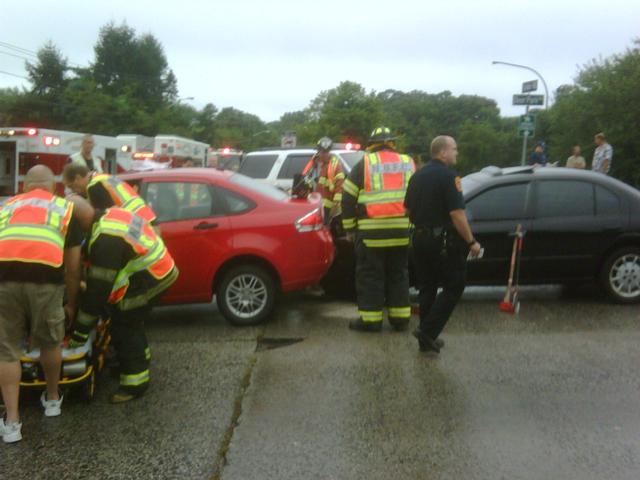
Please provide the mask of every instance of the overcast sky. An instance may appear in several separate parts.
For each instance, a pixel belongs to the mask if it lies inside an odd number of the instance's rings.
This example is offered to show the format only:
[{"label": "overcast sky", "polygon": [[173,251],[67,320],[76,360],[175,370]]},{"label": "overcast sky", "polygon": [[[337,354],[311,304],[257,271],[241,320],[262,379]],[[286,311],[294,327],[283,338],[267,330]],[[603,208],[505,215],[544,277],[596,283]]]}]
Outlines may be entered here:
[{"label": "overcast sky", "polygon": [[[85,65],[93,60],[93,49],[100,27],[110,21],[125,22],[139,32],[150,32],[160,40],[177,78],[180,97],[195,97],[187,102],[199,108],[211,101],[219,108],[231,106],[259,115],[265,121],[275,120],[284,113],[304,108],[320,91],[335,87],[343,80],[357,81],[368,90],[423,90],[433,94],[447,89],[456,94],[476,94],[496,99],[503,115],[521,115],[524,107],[511,107],[511,95],[520,92],[522,82],[536,78],[532,73],[515,68],[491,65],[493,59],[532,66],[544,76],[551,93],[562,84],[571,83],[579,67],[593,58],[623,52],[640,34],[640,0],[537,0],[455,0],[439,1],[417,0],[374,1],[326,0],[321,2],[300,0],[122,1],[37,1],[23,2],[2,2],[0,40],[33,51],[51,39],[72,62]],[[13,51],[0,47],[0,70],[25,77],[24,60],[7,55]],[[0,87],[24,85],[27,81],[0,72]]]}]

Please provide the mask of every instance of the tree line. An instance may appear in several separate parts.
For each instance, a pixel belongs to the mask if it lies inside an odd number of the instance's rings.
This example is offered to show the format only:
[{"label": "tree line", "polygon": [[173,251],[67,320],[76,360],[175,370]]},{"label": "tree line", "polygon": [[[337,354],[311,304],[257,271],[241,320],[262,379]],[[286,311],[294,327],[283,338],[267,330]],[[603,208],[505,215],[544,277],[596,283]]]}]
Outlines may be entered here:
[{"label": "tree line", "polygon": [[[88,66],[75,65],[52,43],[46,43],[26,65],[29,87],[0,89],[0,126],[35,126],[108,135],[135,133],[152,136],[162,133],[181,135],[208,143],[215,147],[229,146],[248,151],[257,148],[278,145],[283,132],[295,131],[299,144],[312,145],[322,136],[328,135],[336,141],[365,143],[370,130],[383,123],[398,133],[400,149],[426,161],[429,139],[440,134],[454,135],[459,145],[459,169],[463,174],[489,165],[506,166],[519,165],[522,141],[517,135],[518,117],[501,117],[495,100],[477,95],[454,95],[450,92],[429,93],[417,90],[406,92],[396,90],[368,91],[358,83],[345,81],[334,88],[320,93],[302,110],[284,113],[278,121],[265,122],[253,114],[229,107],[220,110],[211,102],[199,110],[178,98],[177,78],[170,67],[161,43],[152,34],[139,34],[126,24],[109,23],[101,28],[94,50],[94,61]],[[593,60],[580,68],[573,84],[556,89],[554,103],[549,110],[532,110],[537,118],[536,134],[529,144],[531,150],[538,140],[546,143],[550,160],[564,165],[573,145],[581,145],[588,164],[593,153],[593,134],[603,131],[614,148],[612,175],[640,187],[640,168],[637,161],[640,149],[640,40],[636,40],[626,51],[606,59]]]}]

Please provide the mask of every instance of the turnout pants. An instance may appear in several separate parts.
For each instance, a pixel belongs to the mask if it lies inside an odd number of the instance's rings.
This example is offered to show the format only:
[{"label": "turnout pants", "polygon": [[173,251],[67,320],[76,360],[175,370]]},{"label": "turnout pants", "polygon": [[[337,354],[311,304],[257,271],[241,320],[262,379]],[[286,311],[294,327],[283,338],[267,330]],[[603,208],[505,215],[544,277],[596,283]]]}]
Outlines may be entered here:
[{"label": "turnout pants", "polygon": [[113,307],[110,312],[112,320],[111,330],[112,340],[120,365],[120,389],[133,394],[141,394],[147,389],[149,382],[149,373],[150,353],[144,328],[144,323],[150,318],[151,306],[147,305],[136,309],[123,311]]},{"label": "turnout pants", "polygon": [[356,246],[356,285],[359,315],[363,322],[383,322],[383,309],[387,305],[389,321],[394,324],[407,324],[410,318],[408,260],[408,247],[391,247],[377,248],[367,247],[360,238]]},{"label": "turnout pants", "polygon": [[[457,239],[449,240],[444,244],[441,236],[435,236],[428,230],[417,230],[412,237],[413,254],[419,291],[420,311],[420,329],[422,333],[435,340],[441,333],[461,296],[465,288],[466,274],[466,260],[467,250],[463,242]],[[444,289],[437,296],[437,291],[440,286]]]}]

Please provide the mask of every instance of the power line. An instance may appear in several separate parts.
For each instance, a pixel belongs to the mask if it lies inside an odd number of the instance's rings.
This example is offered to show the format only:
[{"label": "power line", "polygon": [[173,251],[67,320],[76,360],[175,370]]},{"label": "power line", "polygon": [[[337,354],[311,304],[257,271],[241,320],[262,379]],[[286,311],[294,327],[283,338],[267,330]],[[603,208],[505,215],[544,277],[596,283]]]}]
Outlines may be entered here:
[{"label": "power line", "polygon": [[1,70],[0,69],[0,73],[11,76],[28,80],[30,80],[29,78],[24,76]]},{"label": "power line", "polygon": [[15,54],[13,53],[2,51],[0,49],[0,54],[3,54],[9,56],[22,59],[28,61],[32,61],[33,59],[29,57],[24,56]]},{"label": "power line", "polygon": [[20,53],[26,54],[32,56],[37,57],[37,52],[32,51],[7,42],[1,41],[0,42],[0,46],[2,46],[8,49],[16,51]]}]

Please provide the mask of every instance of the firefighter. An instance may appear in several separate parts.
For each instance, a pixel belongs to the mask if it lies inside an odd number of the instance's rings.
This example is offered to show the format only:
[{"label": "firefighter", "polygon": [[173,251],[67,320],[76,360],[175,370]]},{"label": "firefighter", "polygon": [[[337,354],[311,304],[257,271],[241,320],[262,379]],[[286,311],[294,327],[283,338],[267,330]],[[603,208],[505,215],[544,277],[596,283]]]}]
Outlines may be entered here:
[{"label": "firefighter", "polygon": [[101,174],[103,171],[100,158],[94,159],[92,154],[95,144],[93,136],[90,134],[83,135],[81,146],[81,150],[68,157],[67,162],[69,164],[85,165],[90,170]]},{"label": "firefighter", "polygon": [[409,221],[406,215],[403,203],[408,182],[415,170],[414,162],[410,156],[399,154],[395,149],[395,138],[388,127],[379,127],[372,132],[368,142],[367,150],[363,158],[353,169],[343,186],[344,195],[342,202],[343,226],[349,238],[355,241],[356,261],[356,285],[359,319],[349,322],[349,328],[361,331],[381,331],[384,305],[388,307],[388,319],[393,328],[398,331],[406,330],[410,317],[408,265]]},{"label": "firefighter", "polygon": [[[115,207],[102,211],[97,209],[86,248],[86,255],[88,262],[87,287],[80,300],[80,306],[70,344],[71,348],[85,344],[101,313],[106,309],[112,320],[111,331],[114,347],[119,360],[120,387],[110,398],[110,403],[121,403],[130,401],[142,395],[148,387],[150,354],[143,324],[149,319],[152,307],[161,294],[175,282],[179,273],[173,259],[162,241],[148,222],[141,217],[125,209]],[[74,201],[87,203],[82,198]]]},{"label": "firefighter", "polygon": [[302,172],[303,179],[310,185],[311,189],[321,195],[324,212],[325,224],[330,224],[332,219],[339,215],[342,197],[343,185],[345,178],[345,174],[339,158],[331,153],[333,143],[331,139],[327,137],[322,137],[317,144],[317,151],[304,168]]},{"label": "firefighter", "polygon": [[[0,386],[6,410],[6,417],[0,420],[0,433],[7,444],[22,440],[18,406],[21,371],[20,359],[25,332],[29,329],[32,346],[40,348],[40,363],[44,372],[46,387],[40,399],[46,417],[60,416],[63,397],[58,390],[62,358],[60,345],[65,333],[65,312],[71,316],[74,312],[80,278],[80,247],[82,240],[82,232],[72,203],[55,195],[55,178],[50,169],[42,165],[36,165],[27,172],[25,179],[25,193],[10,198],[0,208]],[[68,305],[62,307],[66,282]]]},{"label": "firefighter", "polygon": [[130,211],[153,223],[156,219],[156,215],[152,210],[129,184],[109,174],[92,172],[85,165],[72,163],[65,167],[63,173],[63,184],[72,192],[89,199],[93,207],[97,209],[106,209],[112,207],[120,207]]}]

